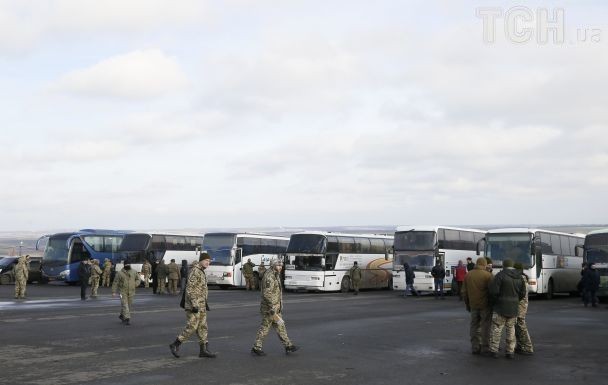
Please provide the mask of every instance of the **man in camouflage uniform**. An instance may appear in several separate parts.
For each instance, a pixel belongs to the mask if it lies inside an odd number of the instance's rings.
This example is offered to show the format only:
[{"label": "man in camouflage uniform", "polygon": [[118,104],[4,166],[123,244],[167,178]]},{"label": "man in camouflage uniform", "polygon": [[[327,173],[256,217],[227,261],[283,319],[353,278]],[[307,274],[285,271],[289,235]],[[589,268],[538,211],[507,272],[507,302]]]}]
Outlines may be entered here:
[{"label": "man in camouflage uniform", "polygon": [[21,299],[25,298],[26,288],[28,278],[29,274],[29,262],[30,258],[28,254],[20,257],[17,264],[14,269],[15,281],[15,299]]},{"label": "man in camouflage uniform", "polygon": [[514,359],[514,351],[516,343],[515,334],[515,325],[517,318],[519,306],[519,302],[524,298],[527,288],[520,272],[513,268],[513,261],[507,258],[503,262],[503,270],[498,273],[489,284],[489,293],[492,299],[493,312],[492,317],[492,325],[489,344],[490,355],[495,358],[499,357],[498,352],[503,328],[506,328],[506,339],[505,356],[510,359]]},{"label": "man in camouflage uniform", "polygon": [[100,280],[100,276],[102,275],[102,271],[100,267],[99,266],[99,260],[93,259],[92,262],[91,269],[91,273],[90,277],[91,281],[91,297],[96,298],[97,296],[98,289]]},{"label": "man in camouflage uniform", "polygon": [[126,326],[130,325],[130,313],[134,298],[136,287],[138,287],[141,282],[140,276],[137,272],[131,269],[130,263],[125,262],[122,270],[115,276],[112,288],[112,296],[114,297],[118,291],[120,295],[121,301],[121,311],[119,318]]},{"label": "man in camouflage uniform", "polygon": [[359,291],[359,285],[362,278],[362,274],[361,270],[358,265],[357,261],[355,261],[352,266],[349,270],[349,274],[351,281],[352,286],[354,290],[354,295],[358,295]]},{"label": "man in camouflage uniform", "polygon": [[520,300],[516,324],[515,325],[515,332],[516,342],[515,353],[523,355],[533,355],[533,347],[525,319],[528,307],[528,292],[527,288],[528,282],[528,277],[523,272],[523,265],[519,262],[514,264],[514,268],[520,272],[524,281],[525,281],[526,287],[525,295],[524,299]]},{"label": "man in camouflage uniform", "polygon": [[106,287],[110,287],[110,282],[111,274],[112,264],[110,260],[106,258],[104,262],[103,268],[102,285]]},{"label": "man in camouflage uniform", "polygon": [[178,282],[180,281],[180,270],[179,266],[175,263],[175,259],[171,259],[171,263],[167,266],[169,286],[169,291],[172,295],[176,295],[177,293]]},{"label": "man in camouflage uniform", "polygon": [[263,261],[262,260],[258,268],[259,285],[259,289],[260,291],[262,290],[262,286],[261,282],[263,281],[264,274],[265,274],[267,270],[265,266]]},{"label": "man in camouflage uniform", "polygon": [[210,255],[206,253],[200,253],[198,264],[193,265],[189,275],[184,298],[184,307],[187,319],[187,323],[185,327],[173,343],[169,345],[171,352],[176,358],[180,357],[178,353],[181,345],[185,341],[195,332],[198,334],[200,348],[199,357],[215,358],[216,354],[208,351],[208,329],[207,325],[208,297],[207,279],[204,270],[209,266],[210,260]]},{"label": "man in camouflage uniform", "polygon": [[149,287],[149,283],[151,274],[152,267],[149,261],[146,259],[143,264],[142,266],[141,273],[143,274],[144,280],[144,287],[147,288]]},{"label": "man in camouflage uniform", "polygon": [[156,270],[158,278],[158,286],[157,293],[161,295],[165,293],[166,283],[166,279],[168,274],[168,270],[167,265],[163,262],[165,261],[161,259],[159,265],[158,265]]},{"label": "man in camouflage uniform", "polygon": [[282,290],[280,278],[280,274],[282,269],[282,262],[279,260],[272,260],[268,271],[264,275],[262,282],[262,294],[260,310],[262,315],[262,321],[256,337],[254,345],[251,351],[254,354],[261,356],[266,355],[262,349],[263,341],[267,335],[271,326],[277,331],[278,336],[285,348],[287,354],[298,350],[297,346],[293,345],[288,336],[282,314]]},{"label": "man in camouflage uniform", "polygon": [[243,275],[246,281],[246,290],[254,290],[255,288],[253,267],[256,265],[251,262],[251,259],[248,259],[247,263],[244,264],[242,270]]},{"label": "man in camouflage uniform", "polygon": [[476,268],[469,271],[465,277],[461,293],[465,303],[467,311],[469,311],[471,316],[470,323],[470,338],[472,353],[477,355],[482,353],[486,354],[489,349],[488,345],[492,316],[492,310],[490,305],[488,292],[490,283],[492,279],[492,274],[486,270],[487,263],[485,257],[479,257],[476,264]]}]

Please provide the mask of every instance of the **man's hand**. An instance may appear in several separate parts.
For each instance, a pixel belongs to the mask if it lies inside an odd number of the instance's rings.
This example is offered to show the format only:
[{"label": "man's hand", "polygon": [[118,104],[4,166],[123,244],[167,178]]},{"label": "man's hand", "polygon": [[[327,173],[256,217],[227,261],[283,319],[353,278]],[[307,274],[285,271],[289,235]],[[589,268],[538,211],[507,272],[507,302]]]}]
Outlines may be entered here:
[{"label": "man's hand", "polygon": [[192,307],[191,310],[191,312],[195,314],[199,312],[199,308],[197,307]]}]

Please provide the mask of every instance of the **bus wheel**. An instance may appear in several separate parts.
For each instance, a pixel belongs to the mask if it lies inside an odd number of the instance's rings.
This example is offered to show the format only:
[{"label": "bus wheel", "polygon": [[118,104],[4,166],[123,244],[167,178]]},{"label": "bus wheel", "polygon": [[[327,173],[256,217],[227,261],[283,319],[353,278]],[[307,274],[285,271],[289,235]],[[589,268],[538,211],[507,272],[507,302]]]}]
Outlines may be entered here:
[{"label": "bus wheel", "polygon": [[346,293],[349,292],[350,286],[350,278],[348,277],[344,277],[341,283],[340,290],[342,293]]},{"label": "bus wheel", "polygon": [[222,290],[226,290],[228,289],[228,285],[219,285],[219,288]]},{"label": "bus wheel", "polygon": [[547,292],[545,297],[549,300],[553,299],[554,295],[554,284],[552,279],[550,279],[548,283]]}]

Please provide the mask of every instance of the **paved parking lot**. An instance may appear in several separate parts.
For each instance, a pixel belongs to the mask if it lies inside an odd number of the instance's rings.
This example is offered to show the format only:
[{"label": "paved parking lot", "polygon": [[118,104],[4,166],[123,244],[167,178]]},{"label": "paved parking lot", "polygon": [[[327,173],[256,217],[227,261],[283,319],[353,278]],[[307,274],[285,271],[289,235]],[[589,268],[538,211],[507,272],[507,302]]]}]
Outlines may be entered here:
[{"label": "paved parking lot", "polygon": [[211,290],[210,295],[211,311],[208,318],[210,333],[210,349],[219,353],[216,359],[198,358],[198,346],[194,339],[182,346],[182,358],[176,360],[170,353],[168,347],[185,323],[184,312],[178,307],[179,297],[153,295],[150,289],[139,289],[131,326],[123,326],[118,319],[119,300],[111,298],[107,288],[102,288],[100,298],[83,302],[79,298],[79,287],[52,285],[28,285],[28,300],[20,302],[13,301],[13,286],[0,286],[0,325],[2,331],[0,384],[153,384],[169,382],[183,384],[389,384],[573,384],[604,383],[607,375],[608,310],[604,304],[599,309],[584,308],[578,298],[562,297],[551,301],[532,299],[528,319],[536,354],[530,358],[517,356],[515,360],[493,359],[471,355],[468,340],[468,314],[455,297],[439,302],[430,297],[404,298],[392,291],[366,291],[357,296],[350,294],[285,293],[285,318],[289,335],[302,350],[286,357],[275,334],[271,331],[264,347],[267,357],[251,356],[250,351],[259,323],[259,293],[240,290]]}]

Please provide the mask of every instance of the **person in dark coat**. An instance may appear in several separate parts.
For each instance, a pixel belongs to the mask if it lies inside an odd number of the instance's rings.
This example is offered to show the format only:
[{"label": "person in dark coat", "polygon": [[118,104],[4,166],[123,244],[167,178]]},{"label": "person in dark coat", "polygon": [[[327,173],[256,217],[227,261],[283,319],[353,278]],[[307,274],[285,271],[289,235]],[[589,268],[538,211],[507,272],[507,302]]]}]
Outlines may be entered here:
[{"label": "person in dark coat", "polygon": [[440,295],[441,299],[445,299],[444,294],[444,280],[446,275],[442,265],[441,260],[438,259],[435,266],[431,269],[431,274],[434,279],[434,291],[435,299],[438,299],[438,295]]},{"label": "person in dark coat", "polygon": [[187,260],[182,260],[181,263],[180,273],[181,277],[181,283],[180,288],[181,286],[181,291],[185,290],[186,285],[187,283],[189,271],[189,266],[188,268]]},{"label": "person in dark coat", "polygon": [[416,296],[419,294],[418,293],[414,287],[414,281],[415,275],[411,266],[406,262],[405,262],[403,266],[404,266],[404,270],[405,278],[406,285],[404,293],[404,297],[408,297],[407,296],[408,289],[411,293],[411,294]]},{"label": "person in dark coat", "polygon": [[467,272],[472,270],[475,269],[476,265],[473,261],[472,258],[473,257],[467,257],[467,265],[466,263]]},{"label": "person in dark coat", "polygon": [[583,296],[584,305],[586,308],[591,301],[592,307],[597,307],[598,298],[597,298],[596,294],[599,288],[600,282],[600,277],[599,273],[595,268],[594,263],[589,263],[583,272],[582,280]]},{"label": "person in dark coat", "polygon": [[78,271],[80,281],[81,291],[81,300],[86,300],[86,294],[91,272],[90,262],[89,259],[82,259],[79,264]]},{"label": "person in dark coat", "polygon": [[157,294],[158,286],[158,275],[157,273],[158,261],[154,260],[155,261],[151,261],[152,267],[152,274],[151,272],[152,278],[152,283],[153,293],[156,294]]}]

